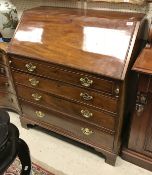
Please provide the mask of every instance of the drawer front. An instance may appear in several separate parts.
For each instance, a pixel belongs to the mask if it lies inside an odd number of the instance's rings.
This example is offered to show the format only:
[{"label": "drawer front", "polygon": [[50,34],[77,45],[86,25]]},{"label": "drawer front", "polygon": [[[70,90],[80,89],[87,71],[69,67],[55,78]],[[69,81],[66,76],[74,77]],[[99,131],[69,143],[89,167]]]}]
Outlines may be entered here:
[{"label": "drawer front", "polygon": [[107,131],[110,132],[114,131],[115,125],[115,117],[105,112],[103,112],[97,111],[91,108],[71,102],[67,101],[63,99],[58,98],[54,96],[50,96],[40,91],[29,88],[22,86],[17,86],[17,88],[18,96],[22,99],[24,99],[43,106],[59,112],[64,113],[77,119],[85,121],[89,123],[93,123],[93,124],[98,126]]},{"label": "drawer front", "polygon": [[52,79],[58,80],[72,84],[86,88],[94,89],[100,91],[102,91],[109,94],[113,94],[115,90],[116,94],[118,92],[114,81],[105,79],[98,78],[89,74],[78,71],[73,71],[73,70],[68,68],[68,69],[64,67],[64,68],[57,66],[56,66],[49,64],[49,65],[43,62],[41,64],[35,61],[33,61],[30,59],[17,58],[11,57],[9,62],[11,62],[11,67],[17,70],[21,70],[22,71],[31,73],[36,75],[40,75]]},{"label": "drawer front", "polygon": [[10,91],[11,93],[11,84],[9,83],[7,78],[5,77],[0,77],[0,90],[6,91]]},{"label": "drawer front", "polygon": [[0,64],[0,76],[6,76],[6,67],[5,66]]},{"label": "drawer front", "polygon": [[114,98],[97,93],[89,91],[89,90],[72,86],[68,84],[60,82],[61,81],[50,80],[34,76],[33,76],[29,74],[21,73],[13,71],[12,70],[12,74],[15,81],[15,83],[22,84],[31,87],[39,89],[43,91],[47,92],[64,97],[65,98],[70,99],[74,101],[78,101],[84,103],[88,105],[94,106],[96,108],[100,108],[100,109],[115,113],[117,113],[117,98]]},{"label": "drawer front", "polygon": [[20,101],[21,105],[22,111],[25,117],[30,117],[31,120],[34,120],[38,122],[36,123],[50,125],[53,130],[58,132],[62,134],[63,135],[67,136],[88,144],[92,146],[102,147],[108,149],[113,149],[113,146],[114,136],[111,135],[98,130],[94,127],[84,122],[80,122],[73,119],[67,117],[63,115],[58,114],[55,112],[47,110],[23,101]]}]

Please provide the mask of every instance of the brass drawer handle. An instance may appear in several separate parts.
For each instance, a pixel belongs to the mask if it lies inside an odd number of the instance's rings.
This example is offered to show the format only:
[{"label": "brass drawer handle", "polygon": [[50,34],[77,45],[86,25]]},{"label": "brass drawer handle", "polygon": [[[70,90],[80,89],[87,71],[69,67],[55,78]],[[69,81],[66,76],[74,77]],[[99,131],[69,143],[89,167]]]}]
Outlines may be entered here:
[{"label": "brass drawer handle", "polygon": [[93,116],[93,113],[89,112],[88,110],[81,110],[81,114],[84,116],[82,117],[89,118]]},{"label": "brass drawer handle", "polygon": [[34,94],[32,94],[33,99],[36,101],[40,101],[42,97],[42,96],[36,93]]},{"label": "brass drawer handle", "polygon": [[29,72],[33,72],[36,68],[36,66],[31,63],[26,64],[25,66]]},{"label": "brass drawer handle", "polygon": [[41,118],[45,117],[45,114],[44,113],[40,111],[37,111],[35,112],[37,117]]},{"label": "brass drawer handle", "polygon": [[32,86],[37,86],[39,83],[39,81],[34,78],[29,78],[29,81]]},{"label": "brass drawer handle", "polygon": [[87,93],[80,93],[80,97],[84,98],[83,99],[88,101],[93,99],[94,98]]},{"label": "brass drawer handle", "polygon": [[84,87],[89,87],[93,82],[93,80],[88,79],[90,78],[84,77],[86,78],[80,78],[81,85],[86,86]]},{"label": "brass drawer handle", "polygon": [[88,128],[81,128],[81,130],[83,133],[83,134],[88,136],[94,133],[93,132],[93,131]]}]

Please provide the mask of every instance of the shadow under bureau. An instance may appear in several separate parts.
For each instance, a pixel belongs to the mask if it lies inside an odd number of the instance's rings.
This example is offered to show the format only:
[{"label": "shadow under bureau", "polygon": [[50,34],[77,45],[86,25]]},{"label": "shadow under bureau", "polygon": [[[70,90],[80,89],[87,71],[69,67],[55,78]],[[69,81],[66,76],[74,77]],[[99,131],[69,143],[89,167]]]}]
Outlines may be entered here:
[{"label": "shadow under bureau", "polygon": [[16,94],[21,116],[20,118],[21,122],[24,127],[28,124],[38,125],[60,134],[88,145],[101,152],[105,157],[107,163],[114,165],[120,148],[121,140],[121,133],[124,115],[132,108],[127,103],[126,96],[130,96],[126,89],[129,88],[130,68],[134,61],[139,51],[141,41],[138,36],[142,29],[141,20],[144,16],[141,14],[113,13],[90,10],[85,11],[78,9],[71,9],[44,7],[39,7],[24,12],[15,34],[8,47],[6,53],[6,57],[10,73],[10,78],[12,78],[12,85]]}]

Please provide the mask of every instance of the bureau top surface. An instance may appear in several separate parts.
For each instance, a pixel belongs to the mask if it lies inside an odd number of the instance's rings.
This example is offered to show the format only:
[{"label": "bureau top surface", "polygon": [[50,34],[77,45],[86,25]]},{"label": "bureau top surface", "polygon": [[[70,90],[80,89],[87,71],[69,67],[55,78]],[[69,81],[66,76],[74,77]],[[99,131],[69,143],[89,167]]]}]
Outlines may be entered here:
[{"label": "bureau top surface", "polygon": [[144,48],[139,56],[136,61],[133,67],[133,70],[146,74],[152,74],[152,49],[151,47],[149,48]]},{"label": "bureau top surface", "polygon": [[61,65],[65,65],[73,68],[117,79],[124,79],[124,75],[128,65],[138,29],[139,27],[139,22],[143,16],[142,14],[129,14],[104,12],[91,10],[83,11],[85,10],[45,7],[41,7],[29,10],[24,12],[15,34],[8,48],[8,53],[10,53],[24,56]]}]

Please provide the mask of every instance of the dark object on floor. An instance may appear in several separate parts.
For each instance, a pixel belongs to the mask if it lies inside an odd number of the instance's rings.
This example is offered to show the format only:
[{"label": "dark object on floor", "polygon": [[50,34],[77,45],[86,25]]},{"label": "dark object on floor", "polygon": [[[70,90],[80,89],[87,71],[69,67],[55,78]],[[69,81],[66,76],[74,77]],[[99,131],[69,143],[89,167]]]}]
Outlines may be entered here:
[{"label": "dark object on floor", "polygon": [[30,175],[31,169],[31,161],[29,151],[29,149],[27,145],[23,140],[19,138],[19,131],[16,126],[10,123],[10,119],[9,115],[6,111],[2,110],[0,110],[0,174],[3,174],[7,169],[13,162],[16,158],[18,156],[21,162],[22,166],[22,168],[21,175]]}]

